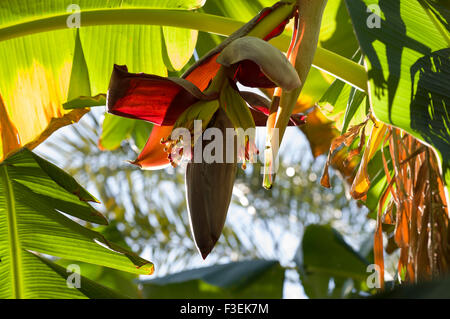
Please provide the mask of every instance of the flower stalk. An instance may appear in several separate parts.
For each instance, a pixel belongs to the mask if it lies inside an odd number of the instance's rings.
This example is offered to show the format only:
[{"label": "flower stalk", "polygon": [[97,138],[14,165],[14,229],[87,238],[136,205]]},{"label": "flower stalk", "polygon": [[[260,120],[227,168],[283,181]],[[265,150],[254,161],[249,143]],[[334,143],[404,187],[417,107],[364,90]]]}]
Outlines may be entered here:
[{"label": "flower stalk", "polygon": [[[297,0],[298,11],[296,25],[296,30],[293,35],[291,45],[288,51],[291,55],[287,57],[295,67],[299,76],[302,84],[296,89],[289,91],[281,89],[275,92],[273,106],[279,103],[278,109],[269,115],[269,119],[267,127],[267,140],[265,152],[265,156],[264,177],[263,186],[268,189],[272,187],[274,180],[274,160],[278,154],[278,150],[290,117],[300,94],[314,59],[317,47],[323,13],[328,0]],[[275,129],[278,134],[273,134]]]}]

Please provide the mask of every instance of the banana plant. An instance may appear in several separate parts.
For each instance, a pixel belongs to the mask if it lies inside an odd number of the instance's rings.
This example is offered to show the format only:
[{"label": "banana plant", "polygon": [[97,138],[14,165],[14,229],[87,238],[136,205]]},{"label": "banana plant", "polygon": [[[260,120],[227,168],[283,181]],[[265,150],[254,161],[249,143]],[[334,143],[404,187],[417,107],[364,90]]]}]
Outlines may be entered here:
[{"label": "banana plant", "polygon": [[[332,139],[328,164],[340,168],[349,184],[352,196],[368,205],[377,221],[375,244],[375,261],[382,266],[383,255],[382,224],[392,224],[395,228],[393,235],[401,253],[398,272],[404,280],[415,280],[432,277],[447,270],[449,250],[445,234],[448,228],[449,142],[448,104],[450,93],[448,89],[449,67],[448,4],[438,0],[396,1],[378,0],[336,1],[332,2],[300,0],[284,1],[257,14],[262,7],[245,1],[206,3],[199,0],[169,1],[111,1],[107,7],[93,1],[80,1],[78,8],[66,8],[63,1],[42,1],[41,12],[25,1],[13,1],[7,6],[0,6],[0,58],[7,63],[0,64],[0,103],[1,157],[5,158],[24,146],[32,149],[58,128],[78,120],[92,106],[105,104],[110,74],[114,64],[126,65],[136,81],[138,71],[159,76],[150,80],[171,83],[173,89],[183,93],[193,102],[183,105],[192,111],[178,110],[172,114],[181,122],[172,124],[184,126],[198,115],[213,120],[217,98],[204,94],[213,78],[226,79],[231,88],[219,96],[219,105],[228,96],[237,94],[227,69],[236,71],[231,78],[248,83],[245,74],[249,63],[224,57],[225,51],[244,36],[271,37],[277,35],[270,43],[280,50],[287,51],[287,60],[295,66],[301,84],[293,90],[277,88],[267,93],[272,100],[270,107],[255,107],[270,115],[266,121],[269,149],[267,159],[273,158],[276,145],[271,137],[272,128],[278,128],[283,132],[293,113],[302,108],[300,91],[305,92],[314,72],[309,70],[311,66],[332,75],[336,80],[322,100],[322,111],[334,113],[329,129],[328,144]],[[336,13],[336,28],[347,25],[346,20],[350,21],[363,57],[359,63],[320,37],[331,23],[326,11]],[[108,114],[104,132],[118,132],[113,143],[108,143],[107,133],[100,142],[102,148],[115,148],[123,138],[140,136],[139,146],[151,127],[131,119],[117,119]],[[165,146],[157,143],[172,132],[172,127],[155,125],[146,145],[159,145],[156,149],[146,147],[135,163],[160,167],[171,160],[161,156]],[[228,36],[239,30],[195,64],[191,55],[196,46],[200,52],[204,43],[196,43],[199,31]],[[246,19],[220,17],[207,12],[231,12],[234,5],[245,9]],[[193,79],[195,74],[209,74],[193,80],[195,88],[183,81],[168,79],[169,72],[183,71],[186,80]],[[428,241],[434,243],[430,255],[439,254],[444,262],[418,257],[426,255]],[[255,108],[242,108],[248,122],[256,125]],[[311,122],[325,123],[317,109],[309,112]],[[296,20],[292,33],[283,30],[286,20],[292,17]],[[421,231],[427,220],[438,229],[427,234]],[[274,176],[268,171],[263,184],[270,189]],[[270,72],[263,73],[259,87],[264,87],[266,76],[272,81]],[[331,186],[325,169],[322,185]],[[198,112],[200,104],[208,105],[205,113]],[[258,4],[271,5],[276,1],[260,0]],[[228,109],[228,116],[233,123],[233,110]],[[242,104],[244,93],[236,97]],[[249,24],[243,22],[257,15]],[[223,59],[219,68],[219,54]],[[98,48],[109,48],[106,53]],[[343,38],[354,39],[354,35]]]}]

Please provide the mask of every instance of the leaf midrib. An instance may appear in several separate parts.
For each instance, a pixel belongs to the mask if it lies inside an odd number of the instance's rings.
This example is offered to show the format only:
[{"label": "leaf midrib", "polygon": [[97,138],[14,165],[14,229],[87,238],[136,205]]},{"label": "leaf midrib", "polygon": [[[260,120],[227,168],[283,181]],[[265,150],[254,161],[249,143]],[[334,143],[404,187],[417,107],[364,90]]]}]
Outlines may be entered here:
[{"label": "leaf midrib", "polygon": [[[244,25],[244,22],[225,17],[209,14],[185,10],[137,8],[105,8],[99,9],[81,10],[81,27],[108,25],[153,25],[179,27],[227,36]],[[363,91],[367,92],[367,76],[365,68],[354,61],[318,46],[315,58],[313,62],[313,66],[326,72]],[[43,17],[39,16],[31,20],[4,25],[0,25],[0,42],[33,34],[64,29],[68,31],[66,20],[73,13],[61,13]],[[283,51],[289,46],[290,36],[285,34],[271,41],[274,46]]]},{"label": "leaf midrib", "polygon": [[13,286],[13,298],[18,299],[23,298],[23,283],[21,271],[20,244],[17,230],[16,211],[14,191],[8,172],[6,165],[0,165],[0,178],[4,180],[6,203],[6,213],[5,215],[7,220],[9,244],[10,258],[10,263]]}]

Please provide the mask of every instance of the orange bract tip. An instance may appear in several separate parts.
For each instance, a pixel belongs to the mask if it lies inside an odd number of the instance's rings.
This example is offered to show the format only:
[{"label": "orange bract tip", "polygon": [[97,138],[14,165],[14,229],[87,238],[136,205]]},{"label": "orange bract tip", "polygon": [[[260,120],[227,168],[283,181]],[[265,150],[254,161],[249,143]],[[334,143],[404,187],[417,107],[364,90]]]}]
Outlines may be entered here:
[{"label": "orange bract tip", "polygon": [[161,143],[161,139],[164,139],[170,136],[173,126],[154,126],[151,133],[149,138],[144,148],[136,160],[131,162],[131,163],[140,167],[143,169],[157,170],[168,166],[171,163],[167,157],[167,153],[164,151],[165,145]]}]

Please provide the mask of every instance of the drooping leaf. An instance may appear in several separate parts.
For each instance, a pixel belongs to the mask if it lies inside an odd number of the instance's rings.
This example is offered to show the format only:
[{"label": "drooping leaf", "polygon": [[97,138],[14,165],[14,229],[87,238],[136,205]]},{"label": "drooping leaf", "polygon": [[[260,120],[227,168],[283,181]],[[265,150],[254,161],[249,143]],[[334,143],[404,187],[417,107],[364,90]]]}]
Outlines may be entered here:
[{"label": "drooping leaf", "polygon": [[362,92],[357,90],[353,87],[352,87],[347,104],[347,107],[344,118],[342,130],[342,134],[346,132],[351,122],[355,122],[355,117],[359,112],[360,118],[367,115],[366,108],[361,107],[367,104],[363,103],[366,97],[366,94]]},{"label": "drooping leaf", "polygon": [[[437,18],[422,1],[345,0],[362,50],[365,55],[369,73],[370,99],[375,116],[380,120],[403,129],[413,136],[432,145],[437,151],[441,160],[442,172],[448,188],[450,184],[450,121],[449,114],[450,88],[448,84],[450,80],[450,42],[447,29],[443,25],[444,20]],[[366,23],[369,16],[380,21],[379,27],[368,28]],[[378,5],[379,12],[372,13],[367,9],[369,5]],[[448,15],[450,10],[441,7],[439,12]]]},{"label": "drooping leaf", "polygon": [[[369,163],[367,168],[368,172],[369,179],[371,182],[370,188],[367,194],[367,198],[364,204],[375,214],[370,214],[368,215],[376,219],[375,211],[377,210],[380,199],[382,194],[386,189],[388,183],[387,182],[386,175],[383,166],[382,151],[378,150]],[[388,166],[388,169],[392,172],[393,168],[392,163],[390,156],[389,151],[385,148],[384,152]]]},{"label": "drooping leaf", "polygon": [[[88,193],[70,176],[52,164],[37,156],[25,148],[0,163],[0,243],[0,282],[0,293],[3,298],[35,298],[40,296],[38,287],[55,286],[57,282],[47,282],[45,277],[48,272],[31,252],[96,264],[138,274],[149,274],[153,272],[153,265],[149,262],[109,241],[102,235],[81,225],[65,215],[70,215],[80,220],[103,224],[107,223],[103,216],[86,202],[96,200]],[[49,292],[43,289],[42,296]]]},{"label": "drooping leaf", "polygon": [[387,129],[386,125],[380,122],[374,123],[374,125],[371,134],[369,138],[357,173],[354,180],[350,191],[353,198],[358,199],[365,199],[369,190],[371,181],[370,180],[368,172],[368,165],[370,161],[374,156],[378,150],[384,139]]},{"label": "drooping leaf", "polygon": [[[62,267],[61,265],[38,255],[34,256],[63,279],[61,283],[58,283],[53,286],[49,285],[47,287],[38,285],[36,287],[40,292],[35,296],[39,298],[49,298],[53,299],[62,298],[78,298],[82,297],[92,299],[126,299],[128,296],[103,285],[96,280],[93,280],[84,276],[86,267],[100,267],[91,264],[83,263],[73,261],[64,265],[67,267]],[[72,281],[70,277],[72,274],[70,270],[73,265],[80,267],[80,276],[79,287],[74,286],[69,288],[67,283]],[[116,272],[120,275],[125,274],[130,276],[131,274],[122,272],[108,268],[104,268],[112,272]],[[60,293],[61,289],[63,291],[71,292],[71,295],[66,296]],[[45,279],[45,274],[39,273],[38,275]],[[54,276],[54,273],[49,273],[48,276]],[[46,281],[42,280],[41,284]],[[77,295],[81,292],[81,296]],[[35,260],[35,266],[37,263]],[[34,298],[30,296],[29,298]]]},{"label": "drooping leaf", "polygon": [[151,122],[157,125],[173,125],[179,116],[191,105],[199,101],[214,100],[217,96],[214,94],[206,95],[201,91],[190,81],[180,78],[166,78],[148,74],[139,74],[129,73],[126,66],[121,66],[115,65],[108,90],[108,111],[113,114],[134,119],[139,119]]},{"label": "drooping leaf", "polygon": [[[118,299],[139,298],[138,288],[134,281],[137,281],[138,275],[88,263],[64,259],[55,262],[52,268],[65,278],[71,273],[66,270],[70,265],[77,265],[80,269],[80,273],[82,277],[80,285],[80,291],[87,297],[91,299]],[[90,285],[94,286],[91,289]]]},{"label": "drooping leaf", "polygon": [[[333,122],[326,118],[323,114],[318,107],[314,107],[312,110],[307,113],[307,117],[306,124],[300,127],[302,131],[306,136],[309,142],[312,154],[315,157],[317,157],[328,152],[333,139],[337,137],[339,133],[338,129],[335,127]],[[348,174],[341,172],[344,176]]]},{"label": "drooping leaf", "polygon": [[22,274],[24,281],[22,286],[16,286],[15,289],[20,292],[19,294],[11,295],[10,284],[4,284],[7,280],[11,280],[8,275],[8,273],[4,273],[2,279],[2,286],[0,289],[0,295],[4,298],[10,298],[45,299],[85,299],[87,298],[100,299],[124,298],[125,297],[99,284],[88,279],[80,273],[79,281],[80,285],[79,288],[68,286],[68,282],[72,283],[70,276],[74,274],[70,271],[74,268],[64,268],[56,264],[52,261],[38,254],[24,250],[20,260],[29,267],[23,269]]}]

